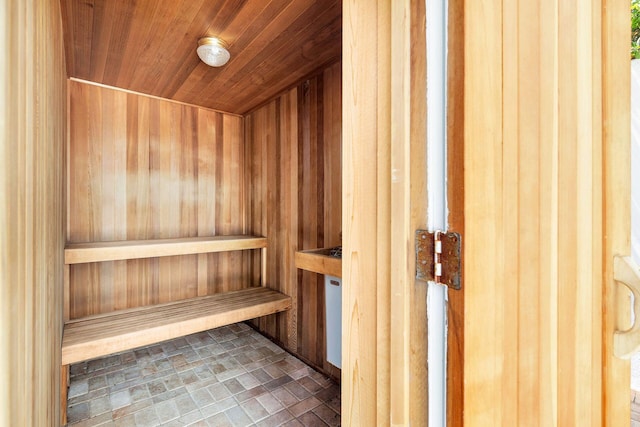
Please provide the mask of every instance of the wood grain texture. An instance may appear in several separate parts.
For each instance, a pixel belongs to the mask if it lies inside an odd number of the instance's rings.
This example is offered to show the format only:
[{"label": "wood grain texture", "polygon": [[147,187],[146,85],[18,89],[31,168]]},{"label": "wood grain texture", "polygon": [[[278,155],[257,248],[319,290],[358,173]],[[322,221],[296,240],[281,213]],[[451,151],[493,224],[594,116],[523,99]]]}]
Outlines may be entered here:
[{"label": "wood grain texture", "polygon": [[183,336],[229,324],[236,323],[288,309],[292,303],[290,297],[274,290],[262,287],[256,287],[146,307],[117,311],[67,322],[65,326],[62,347],[62,363],[66,365]]},{"label": "wood grain texture", "polygon": [[426,167],[426,45],[424,1],[379,2],[374,6],[356,1],[347,1],[344,10],[344,51],[343,86],[344,199],[343,224],[346,239],[343,249],[343,340],[342,421],[345,425],[428,425],[426,283],[415,281],[415,254],[412,244],[416,229],[424,227],[427,215]]},{"label": "wood grain texture", "polygon": [[[410,107],[409,114],[411,184],[410,189],[410,221],[409,232],[424,228],[428,206],[426,174],[428,158],[426,141],[428,116],[426,102],[427,81],[426,76],[426,17],[425,2],[418,0],[411,0],[410,5],[410,55],[411,61],[409,81],[410,89]],[[409,417],[411,425],[428,425],[428,420],[428,381],[426,373],[428,372],[427,357],[427,294],[428,284],[415,280],[409,288],[410,322],[411,339],[409,344],[410,350]],[[455,350],[448,346],[447,378],[451,378],[453,371],[462,367],[455,363]],[[449,313],[453,313],[456,290],[449,292]],[[409,256],[408,273],[411,277],[415,269],[415,257]],[[449,321],[449,337],[454,336],[454,324],[450,316]],[[455,0],[449,0],[449,16],[453,15]],[[455,152],[450,142],[447,148],[449,154]],[[453,393],[452,387],[447,389],[447,397]],[[450,188],[456,185],[455,181],[449,181]],[[450,112],[446,118],[450,122],[452,114]],[[456,418],[449,415],[447,422]],[[450,228],[454,227],[450,217]],[[452,102],[448,100],[448,105],[452,106]],[[452,54],[451,48],[449,52],[450,58]],[[408,239],[413,238],[407,234]]]},{"label": "wood grain texture", "polygon": [[343,257],[343,323],[342,368],[343,372],[341,421],[346,425],[390,425],[390,329],[390,285],[389,259],[390,255],[390,144],[390,55],[388,44],[391,36],[389,4],[385,2],[369,5],[353,0],[344,0],[343,58],[343,181],[344,201],[343,222],[344,234]]},{"label": "wood grain texture", "polygon": [[[197,237],[244,234],[244,166],[243,121],[241,117],[82,83],[70,81],[70,126],[68,176],[68,243],[76,243]],[[231,252],[73,265],[70,271],[69,314],[71,319],[98,313],[237,289],[259,282],[259,276],[249,281],[251,259],[259,255],[246,252]]]},{"label": "wood grain texture", "polygon": [[0,86],[0,246],[0,376],[0,426],[58,426],[60,419],[60,348],[62,333],[62,311],[64,224],[64,158],[66,118],[66,77],[60,7],[59,2],[26,0],[19,2],[3,2],[0,8]]},{"label": "wood grain texture", "polygon": [[261,331],[273,337],[301,358],[335,377],[339,377],[338,370],[325,361],[324,314],[324,283],[321,275],[295,269],[295,251],[340,245],[341,197],[340,137],[341,121],[341,72],[339,63],[328,68],[312,79],[308,80],[246,116],[247,158],[248,162],[246,170],[248,232],[268,236],[267,265],[267,285],[292,296],[292,311],[259,321],[258,327]]},{"label": "wood grain texture", "polygon": [[174,256],[245,250],[250,249],[259,249],[267,246],[267,240],[263,237],[238,235],[240,236],[222,236],[143,240],[135,240],[85,243],[67,244],[65,248],[65,264],[74,264],[94,262],[148,258],[168,256]]},{"label": "wood grain texture", "polygon": [[[69,76],[112,86],[234,113],[244,113],[269,100],[314,72],[339,59],[341,54],[341,1],[334,0],[318,2],[306,0],[198,0],[187,2],[165,2],[158,0],[144,0],[130,2],[62,0],[65,34],[65,43]],[[212,68],[201,62],[196,53],[198,39],[205,36],[219,36],[228,43],[232,59],[223,68]]]},{"label": "wood grain texture", "polygon": [[342,271],[342,264],[340,259],[326,255],[322,255],[307,251],[299,251],[295,253],[295,264],[298,269],[314,272],[325,275],[330,275],[336,277],[341,277]]},{"label": "wood grain texture", "polygon": [[[604,291],[603,360],[603,424],[608,427],[627,424],[631,410],[627,391],[630,383],[630,369],[628,361],[616,358],[613,354],[613,330],[626,330],[630,320],[631,310],[616,312],[609,307],[624,307],[630,301],[628,293],[612,280],[614,255],[632,254],[630,241],[631,217],[633,213],[631,200],[627,197],[637,183],[630,180],[631,168],[638,168],[632,162],[630,129],[627,125],[631,120],[629,97],[622,94],[631,94],[631,87],[628,57],[628,25],[629,19],[628,2],[618,0],[602,1],[603,57],[602,65],[603,105],[603,134],[604,224],[603,235],[608,237],[604,240],[604,266],[603,275]],[[617,305],[621,299],[625,305]]]},{"label": "wood grain texture", "polygon": [[[449,229],[460,233],[464,238],[466,234],[464,224],[465,219],[464,206],[464,98],[464,2],[460,0],[449,0],[448,7],[449,30],[448,34],[447,95],[447,189],[447,201],[449,212]],[[461,290],[448,292],[448,328],[447,351],[447,425],[451,427],[462,427],[464,420],[464,331],[464,314],[465,288],[464,283]],[[464,272],[464,258],[462,258],[462,267]]]},{"label": "wood grain texture", "polygon": [[[618,374],[623,378],[611,381],[619,385],[629,377],[624,365],[610,360],[611,315],[607,331],[605,314],[613,307],[603,305],[612,285],[609,267],[614,252],[628,245],[628,186],[613,186],[629,171],[610,162],[624,163],[625,149],[615,150],[626,144],[628,126],[616,121],[628,111],[628,101],[613,101],[626,92],[623,75],[603,72],[609,53],[601,49],[606,38],[603,10],[622,15],[623,3],[595,2],[583,8],[575,2],[537,1],[501,2],[486,1],[467,4],[465,12],[465,110],[464,187],[465,238],[464,425],[491,425],[621,425],[629,423],[628,403],[616,404],[621,413],[609,413],[614,404],[605,402],[614,397],[628,402],[628,383],[608,397],[605,384]],[[603,127],[610,120],[625,133],[612,138],[603,133]],[[621,221],[614,225],[608,214]]]}]

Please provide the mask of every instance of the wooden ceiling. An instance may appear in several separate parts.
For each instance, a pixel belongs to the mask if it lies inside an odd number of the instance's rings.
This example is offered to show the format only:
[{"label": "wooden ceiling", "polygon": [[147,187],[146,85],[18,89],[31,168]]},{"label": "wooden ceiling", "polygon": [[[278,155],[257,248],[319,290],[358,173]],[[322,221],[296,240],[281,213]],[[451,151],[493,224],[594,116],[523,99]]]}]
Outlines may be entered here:
[{"label": "wooden ceiling", "polygon": [[[61,0],[65,38],[67,70],[71,77],[233,113],[244,114],[322,67],[341,59],[342,0],[65,0]],[[201,62],[196,53],[198,39],[205,36],[217,36],[228,42],[231,59],[223,68],[212,68]]]}]

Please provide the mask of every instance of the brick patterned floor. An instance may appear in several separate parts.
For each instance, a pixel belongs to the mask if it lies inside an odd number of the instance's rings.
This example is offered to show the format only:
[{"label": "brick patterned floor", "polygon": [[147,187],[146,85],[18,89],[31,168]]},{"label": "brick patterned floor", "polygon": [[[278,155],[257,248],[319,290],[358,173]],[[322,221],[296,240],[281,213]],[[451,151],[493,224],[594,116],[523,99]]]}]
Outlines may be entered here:
[{"label": "brick patterned floor", "polygon": [[68,412],[68,426],[305,426],[340,426],[340,387],[283,350],[245,324],[235,324],[162,343],[77,364],[71,366]]}]

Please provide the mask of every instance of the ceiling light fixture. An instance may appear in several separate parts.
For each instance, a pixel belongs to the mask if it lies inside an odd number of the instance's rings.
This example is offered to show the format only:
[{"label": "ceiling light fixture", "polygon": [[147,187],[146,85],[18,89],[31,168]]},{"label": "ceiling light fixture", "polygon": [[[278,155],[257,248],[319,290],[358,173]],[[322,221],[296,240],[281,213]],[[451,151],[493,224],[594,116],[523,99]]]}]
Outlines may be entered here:
[{"label": "ceiling light fixture", "polygon": [[220,67],[226,64],[230,58],[230,54],[224,41],[216,37],[204,37],[199,40],[198,43],[197,53],[200,59],[206,64],[213,67]]}]

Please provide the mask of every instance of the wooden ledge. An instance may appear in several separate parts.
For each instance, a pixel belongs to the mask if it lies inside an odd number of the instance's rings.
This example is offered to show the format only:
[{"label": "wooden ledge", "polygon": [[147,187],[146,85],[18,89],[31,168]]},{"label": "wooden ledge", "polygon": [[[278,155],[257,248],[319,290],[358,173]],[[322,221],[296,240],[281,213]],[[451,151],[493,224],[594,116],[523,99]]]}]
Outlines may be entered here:
[{"label": "wooden ledge", "polygon": [[266,248],[267,244],[267,238],[258,236],[237,235],[231,236],[198,237],[169,239],[139,240],[81,243],[75,243],[67,244],[65,251],[65,264],[73,264],[108,261],[194,254]]},{"label": "wooden ledge", "polygon": [[329,249],[317,249],[315,250],[311,250],[299,251],[295,253],[295,264],[297,268],[325,275],[328,275],[336,277],[341,277],[342,273],[342,262],[341,258],[332,257],[328,255]]}]

